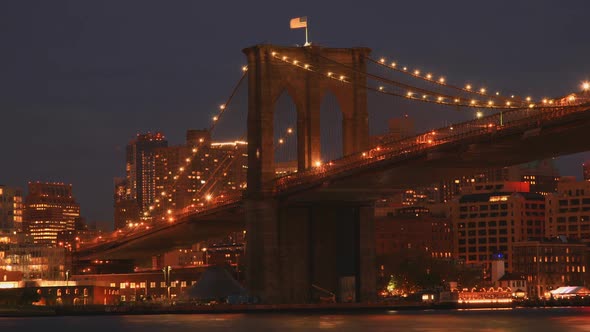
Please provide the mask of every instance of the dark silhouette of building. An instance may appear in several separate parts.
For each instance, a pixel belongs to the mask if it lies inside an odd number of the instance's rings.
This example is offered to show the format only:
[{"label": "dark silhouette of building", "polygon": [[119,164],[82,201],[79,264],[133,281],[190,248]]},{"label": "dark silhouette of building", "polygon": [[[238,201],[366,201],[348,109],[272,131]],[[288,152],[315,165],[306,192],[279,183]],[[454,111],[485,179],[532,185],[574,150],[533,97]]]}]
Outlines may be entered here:
[{"label": "dark silhouette of building", "polygon": [[583,169],[583,180],[585,181],[589,181],[590,179],[590,161],[587,161],[582,164]]}]

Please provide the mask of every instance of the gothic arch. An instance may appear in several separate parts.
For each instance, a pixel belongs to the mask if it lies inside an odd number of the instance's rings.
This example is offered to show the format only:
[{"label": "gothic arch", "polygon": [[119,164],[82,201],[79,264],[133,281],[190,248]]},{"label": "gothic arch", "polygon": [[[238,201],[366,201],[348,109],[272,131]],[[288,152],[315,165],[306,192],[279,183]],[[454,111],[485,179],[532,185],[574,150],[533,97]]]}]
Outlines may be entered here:
[{"label": "gothic arch", "polygon": [[[299,172],[312,167],[315,161],[320,159],[320,109],[323,96],[328,90],[333,93],[343,114],[342,118],[343,154],[348,155],[367,148],[369,140],[366,94],[366,67],[365,58],[371,51],[366,48],[325,48],[317,46],[299,47],[285,47],[270,45],[257,45],[243,50],[248,60],[248,96],[249,100],[248,121],[248,194],[253,195],[260,195],[271,190],[274,177],[274,159],[273,118],[275,110],[275,101],[283,91],[287,90],[297,108],[297,156]],[[280,60],[283,56],[292,61],[296,60],[322,72],[308,71]],[[331,71],[338,75],[344,75],[349,84],[328,77],[322,71]]]}]

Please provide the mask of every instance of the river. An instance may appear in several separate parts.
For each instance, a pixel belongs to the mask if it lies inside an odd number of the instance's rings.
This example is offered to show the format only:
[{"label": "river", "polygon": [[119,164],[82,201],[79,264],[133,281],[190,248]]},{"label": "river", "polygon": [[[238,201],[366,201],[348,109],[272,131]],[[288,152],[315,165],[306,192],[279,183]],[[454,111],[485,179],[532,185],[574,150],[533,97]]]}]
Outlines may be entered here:
[{"label": "river", "polygon": [[390,311],[376,313],[316,314],[312,313],[232,314],[194,314],[148,315],[65,316],[49,317],[0,317],[0,329],[6,331],[107,332],[124,331],[128,332],[183,331],[318,331],[332,330],[340,332],[357,331],[367,332],[382,331],[418,331],[427,332],[450,331],[479,331],[492,332],[515,331],[558,331],[562,332],[579,331],[590,331],[590,307],[579,307],[575,308],[545,308],[458,310]]}]

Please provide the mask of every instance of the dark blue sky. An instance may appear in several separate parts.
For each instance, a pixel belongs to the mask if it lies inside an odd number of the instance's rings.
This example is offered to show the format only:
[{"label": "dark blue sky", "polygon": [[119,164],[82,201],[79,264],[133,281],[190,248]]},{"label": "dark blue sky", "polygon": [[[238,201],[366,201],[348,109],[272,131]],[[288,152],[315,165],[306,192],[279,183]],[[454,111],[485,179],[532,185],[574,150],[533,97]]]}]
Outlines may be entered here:
[{"label": "dark blue sky", "polygon": [[[418,66],[446,76],[453,83],[474,82],[495,89],[540,97],[561,95],[578,89],[580,82],[590,77],[590,41],[587,15],[590,5],[587,1],[225,1],[153,1],[22,0],[0,2],[0,140],[2,148],[0,163],[0,183],[24,188],[29,180],[71,182],[85,218],[112,226],[112,199],[113,177],[124,175],[124,146],[139,132],[162,130],[172,144],[181,144],[186,129],[207,127],[218,105],[227,97],[245,62],[241,49],[262,42],[291,45],[303,43],[303,30],[289,30],[289,18],[306,15],[309,19],[311,41],[322,45],[337,47],[368,46],[376,57],[387,56],[411,67]],[[564,175],[580,175],[581,164],[590,154],[584,153],[559,159],[558,164]],[[416,111],[415,119],[437,127],[450,119],[443,113]],[[403,111],[393,110],[390,117],[402,115]]]}]

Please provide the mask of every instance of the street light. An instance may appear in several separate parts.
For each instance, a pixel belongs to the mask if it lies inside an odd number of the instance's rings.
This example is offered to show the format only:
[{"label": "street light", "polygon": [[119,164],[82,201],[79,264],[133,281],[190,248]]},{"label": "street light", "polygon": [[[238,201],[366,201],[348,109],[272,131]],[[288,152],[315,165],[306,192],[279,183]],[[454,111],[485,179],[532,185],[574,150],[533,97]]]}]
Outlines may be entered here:
[{"label": "street light", "polygon": [[203,263],[206,267],[207,263],[207,252],[208,248],[206,247],[205,247],[201,249],[203,253]]}]

